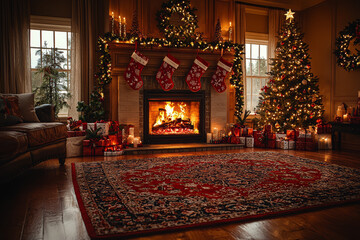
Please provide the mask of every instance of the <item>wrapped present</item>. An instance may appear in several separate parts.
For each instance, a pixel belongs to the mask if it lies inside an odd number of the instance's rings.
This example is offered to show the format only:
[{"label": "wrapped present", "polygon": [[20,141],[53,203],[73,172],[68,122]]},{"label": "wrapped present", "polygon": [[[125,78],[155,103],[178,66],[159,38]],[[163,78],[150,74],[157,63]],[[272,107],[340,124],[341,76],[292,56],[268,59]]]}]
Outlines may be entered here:
[{"label": "wrapped present", "polygon": [[299,137],[299,131],[293,130],[287,130],[286,132],[286,136],[289,140],[293,140]]},{"label": "wrapped present", "polygon": [[109,122],[96,122],[96,129],[100,128],[98,129],[100,129],[98,133],[101,136],[108,136],[109,134],[109,126],[110,126]]},{"label": "wrapped present", "polygon": [[244,137],[240,137],[240,144],[244,144],[245,145],[246,144],[245,140],[247,139]]},{"label": "wrapped present", "polygon": [[247,131],[247,136],[253,136],[253,128],[248,128]]},{"label": "wrapped present", "polygon": [[264,130],[266,133],[271,133],[272,131],[272,126],[268,124],[269,125],[265,125]]},{"label": "wrapped present", "polygon": [[276,140],[285,139],[286,135],[287,134],[283,134],[277,133],[274,135],[276,136]]},{"label": "wrapped present", "polygon": [[67,131],[67,137],[70,138],[72,137],[76,137],[76,131]]},{"label": "wrapped present", "polygon": [[287,139],[283,139],[281,140],[276,140],[276,148],[283,149],[295,149],[295,141]]},{"label": "wrapped present", "polygon": [[254,138],[252,137],[246,137],[246,141],[245,139],[246,145],[245,143],[246,147],[251,148],[255,147],[254,146]]},{"label": "wrapped present", "polygon": [[232,136],[231,139],[231,144],[240,144],[241,142],[240,137]]},{"label": "wrapped present", "polygon": [[79,136],[85,136],[86,135],[86,131],[82,130],[84,131],[75,131],[75,135],[78,137]]},{"label": "wrapped present", "polygon": [[265,142],[265,135],[263,131],[254,131],[254,145],[255,147],[264,148],[266,147]]},{"label": "wrapped present", "polygon": [[233,135],[237,137],[245,136],[247,133],[247,128],[248,127],[244,126],[238,124],[235,124],[231,129],[232,136]]}]

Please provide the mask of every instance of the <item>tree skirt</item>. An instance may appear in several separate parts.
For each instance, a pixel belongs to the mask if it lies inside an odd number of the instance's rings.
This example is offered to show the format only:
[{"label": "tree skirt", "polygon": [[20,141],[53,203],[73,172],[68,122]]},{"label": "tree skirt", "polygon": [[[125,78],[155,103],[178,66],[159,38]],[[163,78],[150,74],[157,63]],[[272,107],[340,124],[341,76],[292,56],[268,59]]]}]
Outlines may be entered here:
[{"label": "tree skirt", "polygon": [[72,164],[72,172],[75,191],[83,218],[90,237],[95,238],[102,238],[113,237],[176,229],[195,226],[256,218],[272,215],[297,211],[315,207],[327,206],[352,201],[360,200],[360,170],[325,163],[303,158],[272,152],[254,152],[252,153],[243,153],[142,159],[80,163]]}]

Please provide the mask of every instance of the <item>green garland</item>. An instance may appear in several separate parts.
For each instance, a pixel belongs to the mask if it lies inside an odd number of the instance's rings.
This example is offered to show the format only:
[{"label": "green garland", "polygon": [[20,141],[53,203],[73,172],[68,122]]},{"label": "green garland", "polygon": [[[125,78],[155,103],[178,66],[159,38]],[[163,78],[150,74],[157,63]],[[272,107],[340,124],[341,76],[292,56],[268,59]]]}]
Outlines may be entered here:
[{"label": "green garland", "polygon": [[360,68],[360,51],[356,49],[357,53],[352,54],[350,50],[349,49],[350,42],[355,38],[354,45],[359,44],[360,42],[360,19],[358,19],[348,24],[350,25],[346,26],[344,30],[340,32],[335,44],[336,46],[335,54],[337,58],[337,62],[339,66],[343,67],[345,70],[350,71],[355,70]]},{"label": "green garland", "polygon": [[155,47],[189,48],[198,49],[204,51],[209,51],[220,50],[229,51],[234,50],[233,74],[230,79],[230,83],[235,87],[235,96],[236,100],[235,107],[235,116],[238,117],[242,115],[244,103],[244,88],[242,76],[243,75],[242,68],[242,56],[244,53],[244,45],[231,42],[216,42],[194,41],[192,40],[184,41],[177,39],[170,41],[166,39],[152,38],[139,38],[135,37],[128,38],[120,37],[109,32],[104,35],[105,36],[99,38],[98,43],[100,54],[100,60],[99,71],[96,75],[98,82],[98,91],[103,92],[104,87],[112,81],[111,72],[111,56],[110,58],[108,43],[111,42],[117,42],[124,41],[132,43],[137,42],[140,46]]},{"label": "green garland", "polygon": [[[198,29],[197,17],[195,13],[196,9],[191,7],[189,0],[172,0],[163,3],[161,9],[157,13],[157,19],[159,23],[158,26],[160,30],[165,36],[167,40],[176,39],[192,39],[196,36],[195,31],[197,27]],[[179,15],[181,24],[177,25],[171,24],[171,19],[175,13]],[[197,37],[194,39],[198,39]]]}]

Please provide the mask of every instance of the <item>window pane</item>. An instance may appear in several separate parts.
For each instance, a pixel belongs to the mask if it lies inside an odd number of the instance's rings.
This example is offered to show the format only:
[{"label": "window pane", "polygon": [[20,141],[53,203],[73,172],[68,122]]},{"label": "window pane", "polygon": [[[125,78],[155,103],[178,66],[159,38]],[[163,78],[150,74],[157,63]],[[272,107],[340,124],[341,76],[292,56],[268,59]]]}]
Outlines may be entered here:
[{"label": "window pane", "polygon": [[31,68],[37,68],[38,64],[40,60],[40,52],[37,52],[41,50],[37,48],[31,48]]},{"label": "window pane", "polygon": [[42,47],[53,48],[54,46],[53,35],[53,31],[48,31],[42,30]]},{"label": "window pane", "polygon": [[247,110],[251,110],[252,112],[251,101],[251,97],[253,96],[250,95],[246,95],[246,108]]},{"label": "window pane", "polygon": [[251,83],[252,79],[250,78],[246,78],[246,94],[251,94]]},{"label": "window pane", "polygon": [[246,59],[246,74],[247,76],[251,76],[251,61],[248,59]]},{"label": "window pane", "polygon": [[58,51],[59,55],[59,58],[60,56],[62,60],[63,58],[63,60],[60,65],[62,69],[67,69],[67,51],[60,51],[62,50]]},{"label": "window pane", "polygon": [[253,85],[252,94],[254,95],[258,95],[260,93],[262,86],[262,79],[258,78],[254,78],[253,81]]},{"label": "window pane", "polygon": [[251,44],[251,58],[255,58],[258,59],[259,57],[259,45],[255,44]]},{"label": "window pane", "polygon": [[40,47],[40,30],[30,30],[30,46],[33,47]]},{"label": "window pane", "polygon": [[260,45],[260,59],[267,59],[267,45]]},{"label": "window pane", "polygon": [[254,111],[256,108],[258,104],[259,100],[259,96],[257,95],[253,95],[252,100],[252,109],[251,109],[254,113]]},{"label": "window pane", "polygon": [[250,48],[250,44],[245,44],[245,54],[246,58],[250,58],[251,55],[249,54],[251,53]]},{"label": "window pane", "polygon": [[71,47],[71,32],[69,32],[67,33],[68,39],[68,49],[72,48]]},{"label": "window pane", "polygon": [[55,35],[55,48],[66,49],[67,47],[67,36],[66,32],[57,32],[56,30]]},{"label": "window pane", "polygon": [[36,88],[40,87],[42,80],[42,74],[38,74],[36,70],[32,71],[31,71],[32,87],[33,92]]},{"label": "window pane", "polygon": [[71,51],[67,51],[68,53],[68,58],[67,56],[68,62],[68,69],[71,69]]},{"label": "window pane", "polygon": [[251,69],[252,67],[251,75],[254,76],[258,76],[259,74],[259,60],[251,60]]},{"label": "window pane", "polygon": [[267,61],[265,60],[259,60],[260,62],[259,61],[260,65],[260,76],[266,76],[267,74],[266,75],[267,69]]}]

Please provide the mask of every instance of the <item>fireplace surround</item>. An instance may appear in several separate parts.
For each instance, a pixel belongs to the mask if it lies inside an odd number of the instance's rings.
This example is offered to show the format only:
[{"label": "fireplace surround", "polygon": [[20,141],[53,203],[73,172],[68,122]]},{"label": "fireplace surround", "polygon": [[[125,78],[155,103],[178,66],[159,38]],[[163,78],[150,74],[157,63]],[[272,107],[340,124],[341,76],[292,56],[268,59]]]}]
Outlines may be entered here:
[{"label": "fireplace surround", "polygon": [[144,117],[143,116],[144,124],[144,143],[171,143],[194,142],[205,142],[205,91],[201,91],[194,93],[190,91],[182,90],[177,90],[166,92],[159,90],[144,90],[143,95]]}]

